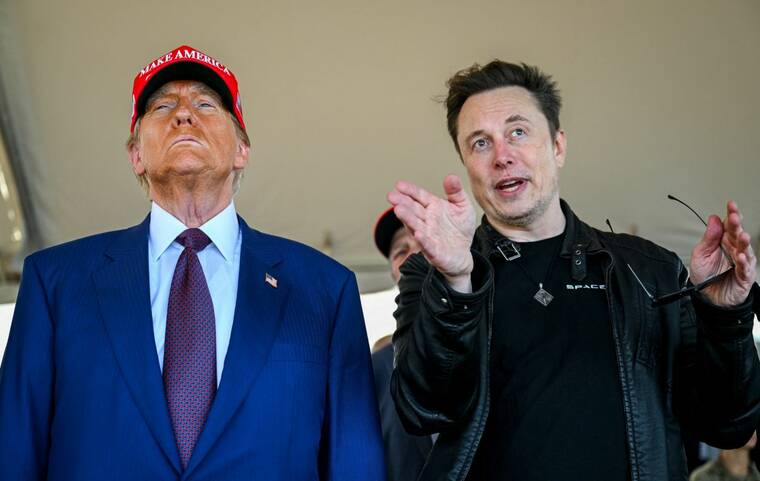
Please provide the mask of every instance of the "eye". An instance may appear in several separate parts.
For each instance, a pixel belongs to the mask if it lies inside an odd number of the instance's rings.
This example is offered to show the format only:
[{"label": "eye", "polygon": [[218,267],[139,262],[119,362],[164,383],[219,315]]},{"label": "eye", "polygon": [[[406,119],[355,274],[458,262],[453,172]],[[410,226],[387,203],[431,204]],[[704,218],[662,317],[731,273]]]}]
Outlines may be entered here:
[{"label": "eye", "polygon": [[198,108],[204,108],[202,109],[212,108],[212,109],[217,107],[217,105],[214,101],[207,99],[200,99],[197,103]]},{"label": "eye", "polygon": [[490,143],[488,139],[482,138],[476,138],[472,144],[472,150],[478,152],[486,150],[489,147]]},{"label": "eye", "polygon": [[176,103],[169,98],[158,98],[147,106],[149,107],[145,111],[154,112],[159,112],[172,109]]},{"label": "eye", "polygon": [[515,139],[517,139],[525,136],[526,132],[523,128],[518,127],[518,128],[513,129],[509,134],[510,138]]},{"label": "eye", "polygon": [[396,251],[392,252],[391,257],[392,261],[398,259],[403,256],[408,252],[408,249],[403,248]]}]

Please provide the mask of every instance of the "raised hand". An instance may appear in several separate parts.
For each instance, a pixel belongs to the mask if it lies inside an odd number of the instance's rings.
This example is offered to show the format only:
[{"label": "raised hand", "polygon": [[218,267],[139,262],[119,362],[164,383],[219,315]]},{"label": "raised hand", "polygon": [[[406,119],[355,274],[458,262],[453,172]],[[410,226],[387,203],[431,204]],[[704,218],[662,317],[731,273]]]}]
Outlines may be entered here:
[{"label": "raised hand", "polygon": [[720,245],[732,259],[735,264],[735,270],[719,282],[712,284],[701,291],[704,296],[715,305],[726,307],[736,306],[745,301],[757,277],[756,268],[757,261],[750,243],[750,236],[742,228],[742,217],[736,202],[730,201],[727,205],[727,217],[722,220],[717,216],[713,215],[708,218],[706,233],[693,250],[690,265],[690,274],[692,282],[696,284],[716,274],[724,271],[730,267],[730,263],[721,250]]},{"label": "raised hand", "polygon": [[470,250],[476,225],[475,212],[473,205],[462,187],[461,179],[454,175],[449,175],[444,180],[445,199],[440,198],[414,184],[403,181],[397,182],[394,190],[388,194],[387,199],[394,207],[394,212],[414,236],[420,245],[422,254],[447,280],[454,289],[464,293],[472,290],[470,277],[473,267],[473,260]]}]

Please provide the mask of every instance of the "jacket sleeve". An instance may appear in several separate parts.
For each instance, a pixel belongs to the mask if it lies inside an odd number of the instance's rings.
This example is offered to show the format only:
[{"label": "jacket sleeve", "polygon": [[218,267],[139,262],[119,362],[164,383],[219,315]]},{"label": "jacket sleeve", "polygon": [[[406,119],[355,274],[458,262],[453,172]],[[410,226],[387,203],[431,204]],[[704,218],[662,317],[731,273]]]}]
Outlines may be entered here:
[{"label": "jacket sleeve", "polygon": [[46,479],[50,426],[52,416],[54,371],[53,358],[53,324],[42,281],[32,258],[27,258],[23,270],[23,276],[17,299],[7,345],[0,369],[0,479],[27,481]]},{"label": "jacket sleeve", "polygon": [[395,367],[391,381],[391,390],[399,416],[408,432],[418,435],[425,435],[444,431],[465,422],[477,403],[480,384],[487,381],[488,326],[491,317],[493,288],[493,274],[491,264],[478,253],[473,252],[475,265],[472,276],[473,294],[464,294],[451,290],[441,275],[419,254],[411,255],[402,267],[396,311],[397,329],[394,335]]},{"label": "jacket sleeve", "polygon": [[351,274],[346,279],[342,287],[335,314],[329,352],[325,414],[320,451],[320,479],[324,481],[352,481],[356,480],[385,481],[385,472],[382,442],[376,396],[374,387],[369,348],[355,277]]},{"label": "jacket sleeve", "polygon": [[[674,381],[676,408],[684,427],[701,440],[713,446],[728,449],[738,448],[745,444],[760,421],[760,366],[752,334],[753,320],[753,292],[742,305],[731,308],[723,308],[713,305],[697,294],[681,302],[681,347],[678,361],[680,370]],[[682,278],[687,275],[683,269]]]}]

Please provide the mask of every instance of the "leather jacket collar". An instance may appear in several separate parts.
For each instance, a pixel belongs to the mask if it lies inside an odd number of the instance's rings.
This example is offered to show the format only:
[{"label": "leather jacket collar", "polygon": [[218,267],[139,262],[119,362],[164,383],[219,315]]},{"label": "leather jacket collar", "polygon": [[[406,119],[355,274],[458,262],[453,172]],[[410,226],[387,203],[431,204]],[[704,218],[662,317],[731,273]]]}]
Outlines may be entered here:
[{"label": "leather jacket collar", "polygon": [[[586,277],[586,255],[604,251],[597,232],[579,219],[565,201],[560,199],[561,208],[566,220],[565,235],[560,253],[562,258],[571,258],[572,274],[573,279],[579,282]],[[484,214],[481,224],[476,231],[472,247],[488,259],[495,254],[500,255],[496,247],[496,242],[506,238],[492,227]]]}]

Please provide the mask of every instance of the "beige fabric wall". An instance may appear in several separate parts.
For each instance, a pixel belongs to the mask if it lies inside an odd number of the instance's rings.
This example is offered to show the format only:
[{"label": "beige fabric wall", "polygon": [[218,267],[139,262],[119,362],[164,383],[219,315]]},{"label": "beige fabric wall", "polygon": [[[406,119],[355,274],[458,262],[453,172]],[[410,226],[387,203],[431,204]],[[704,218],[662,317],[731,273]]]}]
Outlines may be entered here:
[{"label": "beige fabric wall", "polygon": [[254,145],[252,160],[236,202],[240,213],[256,227],[319,247],[327,234],[333,241],[331,255],[361,271],[364,289],[389,283],[382,258],[375,252],[369,232],[377,214],[386,207],[384,196],[398,177],[413,180],[439,192],[442,179],[448,172],[464,173],[446,134],[443,108],[430,99],[445,92],[444,80],[457,69],[496,57],[540,65],[558,80],[566,101],[561,119],[569,137],[569,155],[561,183],[563,195],[588,222],[601,227],[608,216],[618,231],[633,230],[687,256],[702,227],[688,212],[664,198],[667,193],[679,195],[703,212],[721,211],[727,198],[737,198],[753,236],[760,234],[760,88],[760,3],[756,0],[709,0],[445,1],[384,1],[330,0],[318,2],[261,0],[196,2],[178,1],[6,0],[1,23],[14,34],[13,45],[4,45],[0,74],[18,94],[13,107],[33,148],[28,161],[35,164],[38,208],[47,245],[139,222],[148,210],[147,200],[130,172],[123,146],[128,130],[131,84],[135,72],[152,58],[184,42],[220,58],[239,76],[246,119]]}]

